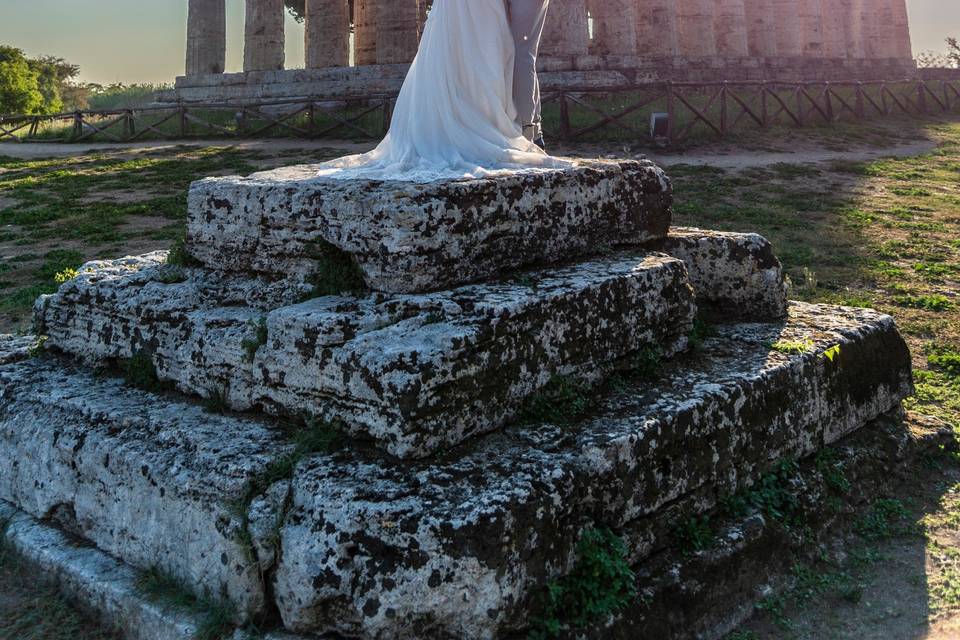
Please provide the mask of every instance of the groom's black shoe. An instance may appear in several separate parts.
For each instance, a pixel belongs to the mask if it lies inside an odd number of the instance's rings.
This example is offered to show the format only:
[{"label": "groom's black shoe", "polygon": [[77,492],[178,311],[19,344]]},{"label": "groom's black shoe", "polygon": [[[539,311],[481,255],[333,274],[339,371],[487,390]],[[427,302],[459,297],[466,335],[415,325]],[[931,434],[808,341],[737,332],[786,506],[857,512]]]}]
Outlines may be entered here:
[{"label": "groom's black shoe", "polygon": [[541,150],[546,151],[544,138],[542,136],[532,141],[534,142],[533,143],[541,149]]}]

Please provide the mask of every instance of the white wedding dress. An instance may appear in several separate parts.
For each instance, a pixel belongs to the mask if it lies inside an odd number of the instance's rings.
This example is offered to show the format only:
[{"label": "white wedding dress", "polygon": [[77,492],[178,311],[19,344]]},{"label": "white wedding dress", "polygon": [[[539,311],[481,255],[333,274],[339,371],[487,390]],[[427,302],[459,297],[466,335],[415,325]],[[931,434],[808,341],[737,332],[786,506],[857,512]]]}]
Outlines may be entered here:
[{"label": "white wedding dress", "polygon": [[568,166],[571,162],[551,157],[525,138],[517,121],[512,93],[515,47],[503,0],[435,0],[424,29],[418,53],[403,84],[395,108],[389,132],[377,148],[368,153],[340,158],[320,165],[319,176],[327,178],[389,180],[427,182],[443,179],[486,176],[503,172],[532,171]]}]

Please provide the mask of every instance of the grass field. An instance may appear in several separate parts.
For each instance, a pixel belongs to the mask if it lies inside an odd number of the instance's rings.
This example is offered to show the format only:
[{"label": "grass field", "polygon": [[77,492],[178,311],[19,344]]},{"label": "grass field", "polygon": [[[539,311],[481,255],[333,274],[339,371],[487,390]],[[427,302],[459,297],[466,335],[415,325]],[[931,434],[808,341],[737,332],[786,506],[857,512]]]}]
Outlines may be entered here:
[{"label": "grass field", "polygon": [[[791,163],[733,170],[683,164],[683,156],[676,156],[669,168],[676,189],[676,224],[761,233],[771,239],[792,281],[793,299],[878,308],[893,315],[908,339],[915,359],[917,395],[907,403],[912,412],[935,416],[960,430],[960,119],[832,128],[745,140],[748,148],[790,149],[806,143],[842,149],[858,145],[927,138],[936,141],[935,151],[918,157],[864,162],[843,160],[820,164]],[[202,149],[175,148],[145,153],[118,151],[61,160],[21,160],[0,157],[0,331],[28,330],[31,303],[38,294],[56,289],[56,274],[92,258],[110,257],[168,247],[183,232],[186,188],[191,180],[207,175],[249,172],[256,169],[339,155],[336,149],[266,153],[214,147]],[[889,496],[872,508],[853,540],[840,543],[828,562],[797,566],[794,590],[761,606],[754,620],[730,636],[731,640],[960,637],[960,462],[948,456],[907,472],[917,480],[901,495]],[[21,594],[14,598],[0,596],[0,619],[15,621],[32,614]],[[0,572],[0,594],[19,580],[6,568]],[[620,146],[581,148],[585,154],[624,153]],[[50,634],[50,638],[99,637]],[[55,606],[60,601],[42,593]]]}]

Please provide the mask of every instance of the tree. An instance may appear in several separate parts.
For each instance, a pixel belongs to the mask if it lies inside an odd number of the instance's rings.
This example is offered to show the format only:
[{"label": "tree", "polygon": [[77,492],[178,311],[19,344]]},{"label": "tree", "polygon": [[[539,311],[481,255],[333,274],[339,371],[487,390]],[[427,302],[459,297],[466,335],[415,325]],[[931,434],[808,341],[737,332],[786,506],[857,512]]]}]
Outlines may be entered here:
[{"label": "tree", "polygon": [[22,50],[7,46],[0,45],[0,114],[38,114],[43,112],[44,102],[44,97],[39,88],[39,73],[33,68]]},{"label": "tree", "polygon": [[932,51],[926,51],[919,53],[916,59],[918,68],[943,68],[948,66],[949,61],[946,55]]},{"label": "tree", "polygon": [[948,51],[946,55],[947,58],[954,67],[960,68],[960,41],[956,38],[947,38],[946,42],[948,47]]}]

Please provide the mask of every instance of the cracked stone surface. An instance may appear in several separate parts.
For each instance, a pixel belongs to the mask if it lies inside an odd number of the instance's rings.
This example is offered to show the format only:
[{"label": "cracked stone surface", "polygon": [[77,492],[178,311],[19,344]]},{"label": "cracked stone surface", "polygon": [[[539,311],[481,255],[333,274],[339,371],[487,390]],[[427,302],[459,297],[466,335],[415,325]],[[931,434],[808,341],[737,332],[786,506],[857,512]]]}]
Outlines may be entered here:
[{"label": "cracked stone surface", "polygon": [[0,458],[5,461],[0,474],[0,497],[37,518],[51,518],[99,548],[140,569],[158,567],[215,598],[232,601],[243,614],[257,614],[266,607],[265,592],[258,567],[243,536],[243,517],[235,511],[247,493],[249,482],[292,447],[282,435],[261,422],[206,414],[200,407],[125,387],[122,381],[72,369],[49,357],[0,367]]},{"label": "cracked stone surface", "polygon": [[[665,363],[656,382],[628,379],[599,397],[597,409],[576,425],[516,425],[471,441],[430,461],[401,461],[362,447],[309,456],[286,478],[250,499],[245,517],[234,506],[250,481],[290,447],[270,425],[242,417],[212,416],[174,395],[157,396],[125,388],[119,381],[96,376],[47,356],[0,367],[0,456],[18,463],[0,469],[0,497],[37,517],[57,515],[102,549],[136,566],[164,565],[197,589],[210,588],[256,611],[270,592],[288,631],[310,633],[336,632],[362,638],[446,637],[487,638],[523,628],[530,594],[571,568],[576,541],[584,527],[605,526],[627,532],[632,558],[638,562],[665,542],[642,524],[684,499],[706,510],[720,497],[760,476],[778,458],[807,456],[895,408],[911,390],[911,357],[891,318],[872,311],[794,303],[786,321],[721,325],[698,352]],[[807,353],[788,355],[769,348],[776,340],[811,341]],[[837,345],[840,353],[832,361],[823,354]]]},{"label": "cracked stone surface", "polygon": [[23,360],[29,358],[36,349],[40,346],[41,342],[36,336],[17,336],[9,334],[0,334],[0,365],[6,364]]},{"label": "cracked stone surface", "polygon": [[[293,479],[291,506],[281,533],[281,558],[276,575],[277,602],[286,627],[295,632],[332,631],[369,638],[436,637],[488,638],[526,625],[526,602],[534,590],[569,570],[580,530],[596,524],[619,529],[697,491],[704,509],[719,497],[766,471],[778,458],[809,455],[897,406],[911,391],[910,355],[891,318],[869,311],[796,304],[788,322],[722,326],[699,353],[669,365],[656,384],[634,384],[604,400],[595,417],[574,428],[549,426],[517,428],[496,433],[441,462],[400,465],[319,455],[300,465]],[[770,349],[769,343],[780,339],[813,340],[809,354],[789,356]],[[639,536],[629,541],[635,559],[652,551],[658,540]],[[823,352],[840,344],[840,355],[831,362]]]},{"label": "cracked stone surface", "polygon": [[421,184],[319,179],[314,165],[295,166],[241,177],[210,178],[194,183],[189,192],[187,246],[190,253],[212,269],[307,276],[318,270],[314,256],[319,241],[329,243],[352,255],[372,290],[388,292],[419,292],[444,289],[495,276],[523,266],[560,262],[597,252],[599,247],[641,243],[665,237],[671,220],[672,190],[664,171],[649,161],[579,160],[576,168]]},{"label": "cracked stone surface", "polygon": [[150,353],[159,376],[191,394],[222,397],[235,410],[260,408],[277,415],[310,415],[343,422],[352,434],[372,439],[398,457],[421,457],[502,425],[517,415],[529,398],[559,374],[594,380],[639,350],[656,347],[668,356],[684,348],[696,312],[684,262],[659,253],[618,253],[573,265],[529,272],[514,281],[473,285],[431,294],[373,294],[361,297],[327,296],[292,305],[304,291],[302,282],[291,278],[276,283],[201,269],[179,269],[172,279],[162,251],[137,258],[91,263],[82,268],[80,275],[37,304],[36,321],[52,347],[92,363],[128,358],[138,351]]},{"label": "cracked stone surface", "polygon": [[750,320],[783,318],[787,313],[787,287],[781,264],[768,240],[757,234],[745,233],[718,232],[693,228],[673,227],[667,239],[650,243],[650,247],[684,261],[687,266],[691,285],[696,293],[698,305],[713,318]]}]

